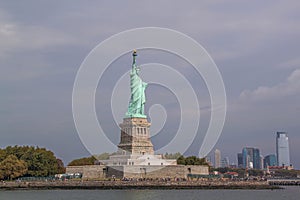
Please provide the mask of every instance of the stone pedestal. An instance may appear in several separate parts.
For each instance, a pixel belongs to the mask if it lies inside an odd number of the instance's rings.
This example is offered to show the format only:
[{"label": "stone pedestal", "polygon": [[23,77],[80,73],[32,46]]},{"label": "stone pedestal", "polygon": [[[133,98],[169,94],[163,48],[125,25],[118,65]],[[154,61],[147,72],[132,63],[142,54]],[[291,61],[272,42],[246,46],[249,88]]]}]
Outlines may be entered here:
[{"label": "stone pedestal", "polygon": [[118,150],[121,155],[154,155],[154,152],[153,145],[150,139],[150,133],[149,129],[151,124],[147,120],[147,118],[124,118],[122,123],[120,124],[121,132],[121,137],[120,142],[118,146]]},{"label": "stone pedestal", "polygon": [[118,152],[110,157],[108,160],[99,160],[99,163],[109,166],[132,165],[136,165],[140,166],[145,165],[149,166],[150,165],[162,166],[169,165],[176,165],[177,163],[175,159],[163,159],[161,155],[155,155],[154,152],[153,145],[150,139],[150,133],[149,129],[151,124],[147,120],[147,118],[124,118],[122,123],[119,125],[121,129],[121,137],[120,142],[118,146]]}]

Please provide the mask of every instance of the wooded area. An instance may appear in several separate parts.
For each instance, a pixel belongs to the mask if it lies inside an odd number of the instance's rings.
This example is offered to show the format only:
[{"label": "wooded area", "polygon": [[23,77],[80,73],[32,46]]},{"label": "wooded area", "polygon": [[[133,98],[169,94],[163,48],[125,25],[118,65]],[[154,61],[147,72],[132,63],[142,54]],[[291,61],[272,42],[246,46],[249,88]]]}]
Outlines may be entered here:
[{"label": "wooded area", "polygon": [[4,149],[0,149],[0,180],[10,180],[25,176],[26,177],[42,177],[51,176],[56,174],[65,172],[64,164],[61,160],[55,157],[54,153],[44,148],[35,147],[31,146],[9,146]]}]

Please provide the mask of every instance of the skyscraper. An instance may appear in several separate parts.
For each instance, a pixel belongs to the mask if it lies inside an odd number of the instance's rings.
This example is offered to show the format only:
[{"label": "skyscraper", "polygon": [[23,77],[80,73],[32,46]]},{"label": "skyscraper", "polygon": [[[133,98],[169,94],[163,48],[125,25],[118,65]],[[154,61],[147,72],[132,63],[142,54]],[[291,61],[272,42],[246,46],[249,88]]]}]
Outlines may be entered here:
[{"label": "skyscraper", "polygon": [[244,147],[242,150],[243,162],[243,168],[251,168],[252,165],[253,167],[253,148]]},{"label": "skyscraper", "polygon": [[267,166],[277,166],[277,160],[276,155],[272,154],[265,156],[264,161],[264,168],[267,168]]},{"label": "skyscraper", "polygon": [[259,169],[261,168],[261,164],[260,151],[259,149],[250,147],[244,147],[242,150],[242,156],[243,164],[243,168],[252,168]]},{"label": "skyscraper", "polygon": [[220,150],[217,149],[216,148],[214,157],[215,161],[215,168],[220,168],[221,166],[221,154]]},{"label": "skyscraper", "polygon": [[276,147],[277,161],[277,165],[280,166],[289,166],[290,164],[289,146],[288,136],[286,132],[277,132],[276,135]]},{"label": "skyscraper", "polygon": [[261,154],[260,157],[260,169],[264,169],[264,158]]},{"label": "skyscraper", "polygon": [[229,159],[230,158],[226,157],[222,159],[221,162],[221,166],[222,168],[229,167]]},{"label": "skyscraper", "polygon": [[238,153],[237,155],[238,163],[238,168],[243,168],[243,154],[242,153]]},{"label": "skyscraper", "polygon": [[253,148],[253,168],[257,169],[261,169],[261,161],[260,150],[256,148]]}]

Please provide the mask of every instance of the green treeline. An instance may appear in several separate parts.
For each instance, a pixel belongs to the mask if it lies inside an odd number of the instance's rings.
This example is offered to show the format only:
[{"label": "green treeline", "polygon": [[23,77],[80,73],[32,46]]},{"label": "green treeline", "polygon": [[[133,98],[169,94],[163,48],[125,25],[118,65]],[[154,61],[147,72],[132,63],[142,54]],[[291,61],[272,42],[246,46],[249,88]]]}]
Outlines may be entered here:
[{"label": "green treeline", "polygon": [[96,160],[105,160],[109,159],[109,156],[116,154],[114,153],[108,153],[106,152],[101,154],[88,157],[85,157],[77,159],[72,160],[68,165],[69,166],[77,166],[90,165],[94,165]]},{"label": "green treeline", "polygon": [[163,155],[163,158],[168,159],[176,159],[178,165],[208,165],[205,158],[201,158],[194,156],[190,156],[184,157],[181,153],[177,152],[178,153],[165,153],[167,154]]},{"label": "green treeline", "polygon": [[51,176],[56,174],[65,172],[64,164],[61,160],[55,157],[54,153],[44,148],[35,147],[31,146],[9,146],[4,149],[0,149],[0,180],[11,180],[20,177],[42,177]]},{"label": "green treeline", "polygon": [[70,166],[79,166],[90,165],[94,165],[94,164],[96,160],[97,159],[93,156],[89,157],[86,157],[73,160],[67,165]]},{"label": "green treeline", "polygon": [[201,158],[194,156],[189,156],[187,157],[181,156],[177,158],[177,164],[180,165],[207,165],[208,167],[208,163],[207,163],[205,158]]}]

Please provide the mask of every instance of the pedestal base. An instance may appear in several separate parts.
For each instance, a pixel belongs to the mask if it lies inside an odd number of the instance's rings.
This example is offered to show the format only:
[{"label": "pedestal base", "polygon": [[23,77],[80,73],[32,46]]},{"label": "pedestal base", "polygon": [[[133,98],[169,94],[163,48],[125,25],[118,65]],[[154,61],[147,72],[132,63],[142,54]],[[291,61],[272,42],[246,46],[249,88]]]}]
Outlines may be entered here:
[{"label": "pedestal base", "polygon": [[128,165],[152,165],[150,166],[156,165],[154,166],[161,165],[163,166],[168,165],[177,165],[177,161],[174,159],[164,159],[163,160],[162,155],[112,155],[114,156],[110,156],[109,160],[104,160],[100,161],[102,165],[103,164],[109,166]]},{"label": "pedestal base", "polygon": [[121,137],[120,142],[118,146],[119,150],[119,154],[128,155],[126,154],[135,155],[152,155],[154,154],[153,145],[151,142],[150,137],[149,130],[151,123],[147,122],[147,118],[124,118],[123,121],[124,122],[120,124],[121,132]]}]

